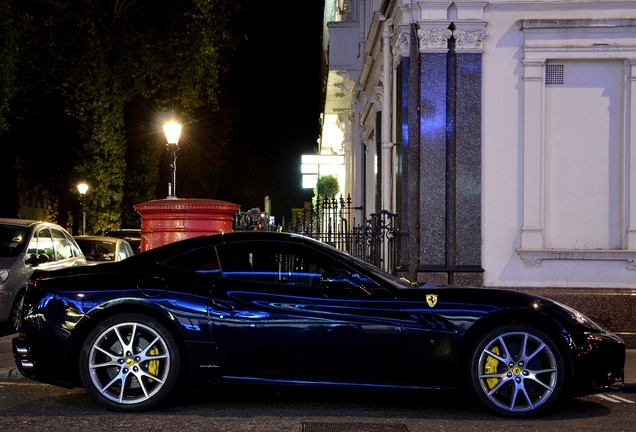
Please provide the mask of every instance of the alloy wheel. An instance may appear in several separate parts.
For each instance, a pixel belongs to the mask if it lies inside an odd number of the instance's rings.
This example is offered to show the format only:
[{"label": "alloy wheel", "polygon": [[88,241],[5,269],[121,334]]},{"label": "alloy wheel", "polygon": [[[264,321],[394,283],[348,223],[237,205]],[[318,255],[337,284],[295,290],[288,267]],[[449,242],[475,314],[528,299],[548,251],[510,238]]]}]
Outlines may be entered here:
[{"label": "alloy wheel", "polygon": [[171,363],[171,356],[166,342],[158,332],[146,325],[135,322],[122,322],[108,328],[97,337],[90,348],[88,355],[88,365],[90,378],[96,389],[101,395],[109,400],[118,404],[137,404],[148,400],[160,391],[164,385],[170,373]]},{"label": "alloy wheel", "polygon": [[480,353],[477,367],[479,383],[484,396],[494,405],[505,412],[514,413],[520,413],[533,411],[548,401],[555,392],[559,378],[559,369],[557,360],[553,351],[547,343],[536,335],[522,331],[515,331],[498,335],[488,342]]}]

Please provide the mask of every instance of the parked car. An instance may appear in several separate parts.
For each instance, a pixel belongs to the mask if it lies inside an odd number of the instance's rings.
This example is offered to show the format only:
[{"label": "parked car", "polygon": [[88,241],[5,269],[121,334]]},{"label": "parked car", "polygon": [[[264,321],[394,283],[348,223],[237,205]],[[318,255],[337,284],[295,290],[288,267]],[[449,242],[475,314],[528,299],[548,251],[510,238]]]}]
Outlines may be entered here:
[{"label": "parked car", "polygon": [[141,229],[115,229],[113,230],[107,230],[104,235],[111,237],[121,238],[127,241],[131,246],[135,254],[141,252]]},{"label": "parked car", "polygon": [[119,238],[104,236],[75,236],[74,238],[85,256],[88,264],[93,264],[120,261],[134,255],[134,253],[129,243],[125,240]]},{"label": "parked car", "polygon": [[50,270],[87,264],[86,260],[80,249],[68,232],[58,225],[41,221],[14,219],[0,219],[0,322],[8,330],[13,331],[17,330],[19,313],[27,282],[34,269],[38,268]]},{"label": "parked car", "polygon": [[467,389],[480,404],[498,414],[515,418],[542,414],[564,398],[604,391],[622,383],[626,347],[622,340],[573,309],[539,296],[504,290],[429,286],[416,287],[327,245],[300,235],[271,232],[231,232],[194,238],[165,245],[113,264],[33,273],[24,301],[19,337],[12,340],[18,368],[26,377],[63,386],[83,386],[94,400],[111,410],[129,412],[150,409],[165,401],[177,389],[221,383],[260,383],[370,388]]}]

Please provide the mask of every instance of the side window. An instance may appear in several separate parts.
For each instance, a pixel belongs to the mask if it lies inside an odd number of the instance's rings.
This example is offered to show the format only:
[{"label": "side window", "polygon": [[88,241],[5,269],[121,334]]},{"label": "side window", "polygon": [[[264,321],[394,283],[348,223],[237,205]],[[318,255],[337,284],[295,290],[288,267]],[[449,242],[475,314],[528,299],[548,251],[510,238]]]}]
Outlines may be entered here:
[{"label": "side window", "polygon": [[62,231],[55,229],[51,229],[53,240],[54,249],[58,260],[59,261],[65,260],[73,257],[73,247],[71,241],[68,239],[66,237]]},{"label": "side window", "polygon": [[118,260],[122,260],[127,258],[133,255],[133,252],[131,246],[126,241],[125,243],[121,243],[120,248],[118,252]]},{"label": "side window", "polygon": [[77,257],[81,255],[82,253],[81,251],[72,238],[67,232],[63,232],[64,235],[69,243],[71,254],[73,257]]},{"label": "side window", "polygon": [[193,251],[180,255],[165,262],[165,265],[178,268],[185,270],[194,271],[198,273],[212,275],[220,275],[220,270],[217,258],[215,247],[208,247]]},{"label": "side window", "polygon": [[250,242],[246,243],[225,244],[218,246],[218,251],[221,262],[222,275],[230,279],[245,280],[278,284],[311,287],[320,287],[320,277],[334,266],[331,259],[302,245],[287,243]]},{"label": "side window", "polygon": [[41,257],[45,255],[47,259],[43,259],[43,262],[48,262],[55,261],[55,255],[53,247],[53,241],[51,237],[48,229],[44,228],[36,233],[28,247],[27,254],[28,258],[35,257]]}]

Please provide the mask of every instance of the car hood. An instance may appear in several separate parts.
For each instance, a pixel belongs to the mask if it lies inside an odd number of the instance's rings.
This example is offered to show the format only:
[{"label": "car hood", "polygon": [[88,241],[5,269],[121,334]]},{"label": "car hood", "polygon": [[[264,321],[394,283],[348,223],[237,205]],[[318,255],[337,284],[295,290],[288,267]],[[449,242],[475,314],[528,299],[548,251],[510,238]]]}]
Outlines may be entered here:
[{"label": "car hood", "polygon": [[437,313],[443,315],[447,310],[457,311],[489,313],[499,310],[523,310],[537,312],[551,317],[569,329],[577,328],[583,331],[587,330],[607,332],[608,331],[580,312],[568,306],[539,295],[511,290],[503,289],[455,287],[439,287],[427,285],[418,288],[398,290],[396,297],[406,311],[425,311],[433,314]]}]

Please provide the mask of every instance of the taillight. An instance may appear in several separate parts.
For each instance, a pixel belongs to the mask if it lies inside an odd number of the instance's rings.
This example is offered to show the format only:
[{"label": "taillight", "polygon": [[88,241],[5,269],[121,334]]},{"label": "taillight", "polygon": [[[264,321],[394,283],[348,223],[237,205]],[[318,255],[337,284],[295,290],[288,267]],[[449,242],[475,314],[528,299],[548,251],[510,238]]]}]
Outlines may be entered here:
[{"label": "taillight", "polygon": [[26,290],[28,291],[30,288],[35,287],[36,283],[36,281],[32,279],[30,279],[29,281],[28,279]]}]

